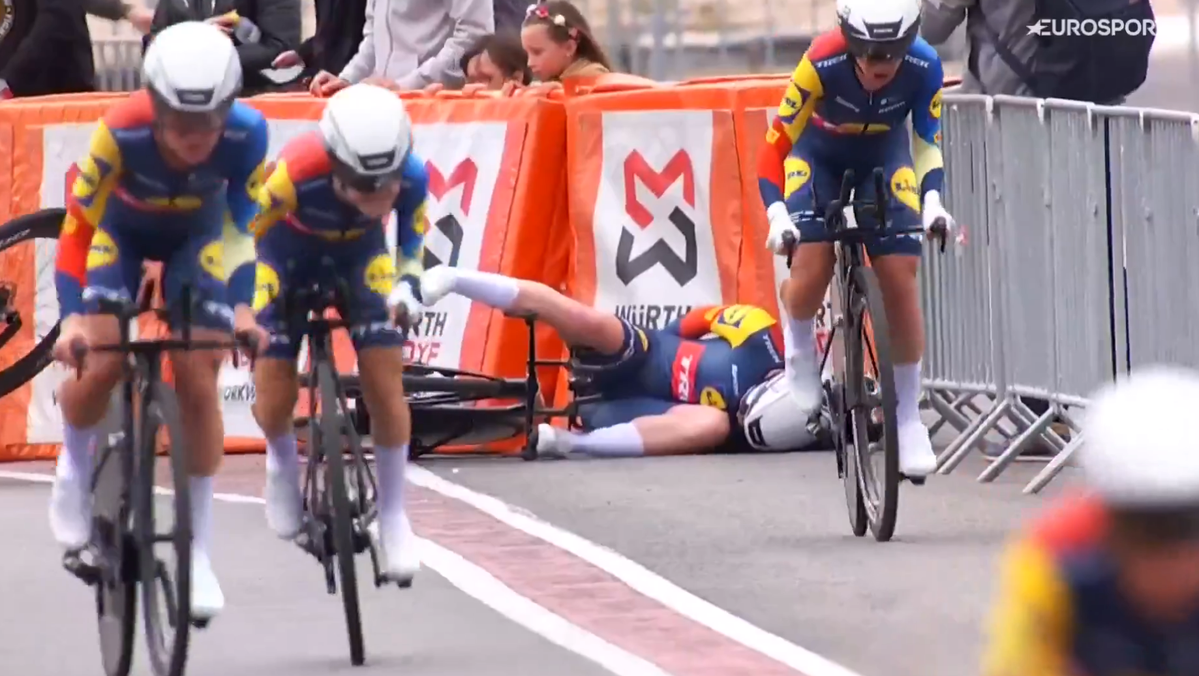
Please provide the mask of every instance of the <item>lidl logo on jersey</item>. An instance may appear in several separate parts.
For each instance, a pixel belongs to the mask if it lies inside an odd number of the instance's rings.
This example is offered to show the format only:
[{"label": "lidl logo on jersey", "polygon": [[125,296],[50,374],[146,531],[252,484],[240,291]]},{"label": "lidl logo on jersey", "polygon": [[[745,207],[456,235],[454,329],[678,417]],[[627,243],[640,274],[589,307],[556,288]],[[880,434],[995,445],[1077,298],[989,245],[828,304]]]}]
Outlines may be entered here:
[{"label": "lidl logo on jersey", "polygon": [[930,102],[930,115],[935,119],[940,119],[942,114],[942,93],[939,89]]},{"label": "lidl logo on jersey", "polygon": [[[683,287],[698,274],[698,248],[695,222],[676,205],[665,218],[684,236],[684,249],[681,256],[664,240],[660,239],[639,255],[632,255],[637,235],[626,227],[621,233],[616,256],[616,272],[619,279],[627,285],[650,268],[661,266]],[[660,172],[651,168],[639,151],[633,150],[624,160],[625,211],[634,224],[643,231],[655,221],[655,217],[638,198],[636,187],[638,181],[660,199],[672,184],[681,181],[683,189],[683,199],[687,206],[695,207],[695,176],[690,157],[684,150],[679,150],[666,164]]]},{"label": "lidl logo on jersey", "polygon": [[913,169],[905,166],[898,169],[891,177],[890,186],[891,192],[899,202],[918,213],[921,211],[919,190],[916,184],[916,178]]}]

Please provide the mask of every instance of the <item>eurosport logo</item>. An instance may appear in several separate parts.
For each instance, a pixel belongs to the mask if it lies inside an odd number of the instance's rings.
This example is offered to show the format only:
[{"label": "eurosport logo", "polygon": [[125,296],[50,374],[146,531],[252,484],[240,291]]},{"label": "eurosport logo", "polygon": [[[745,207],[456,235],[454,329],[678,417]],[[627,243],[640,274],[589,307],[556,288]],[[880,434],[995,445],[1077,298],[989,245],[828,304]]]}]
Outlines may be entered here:
[{"label": "eurosport logo", "polygon": [[[467,158],[456,165],[447,177],[430,161],[426,161],[429,193],[439,204],[443,202],[445,195],[456,187],[462,187],[459,203],[462,217],[468,217],[470,212],[478,175],[478,169],[473,159]],[[424,264],[426,268],[442,264],[452,267],[457,266],[463,242],[464,232],[460,219],[448,205],[442,205],[446,213],[431,224],[433,228],[441,233],[450,244],[448,253],[444,247],[426,237],[426,243]]]},{"label": "eurosport logo", "polygon": [[1156,36],[1155,20],[1147,19],[1126,21],[1121,19],[1043,19],[1027,26],[1030,35],[1053,37],[1135,36]]},{"label": "eurosport logo", "polygon": [[[678,206],[674,206],[665,217],[683,235],[685,251],[681,257],[665,240],[660,239],[635,258],[632,254],[634,243],[639,236],[626,227],[622,230],[618,244],[616,259],[616,273],[621,282],[627,286],[640,275],[659,264],[683,287],[698,275],[698,247],[695,222]],[[660,172],[650,167],[639,151],[633,150],[625,159],[623,170],[625,193],[625,212],[643,233],[657,218],[638,198],[636,188],[638,181],[647,187],[654,196],[661,198],[670,186],[681,179],[683,186],[683,200],[689,208],[695,209],[695,182],[694,171],[690,157],[684,150],[679,150],[666,164]]]}]

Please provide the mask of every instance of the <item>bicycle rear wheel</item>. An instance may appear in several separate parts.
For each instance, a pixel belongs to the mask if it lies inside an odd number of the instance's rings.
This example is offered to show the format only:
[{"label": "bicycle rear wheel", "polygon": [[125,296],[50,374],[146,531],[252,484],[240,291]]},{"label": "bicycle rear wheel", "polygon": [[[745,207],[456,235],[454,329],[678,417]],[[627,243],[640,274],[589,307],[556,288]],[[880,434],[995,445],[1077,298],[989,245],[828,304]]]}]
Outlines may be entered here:
[{"label": "bicycle rear wheel", "polygon": [[[852,270],[846,311],[848,330],[845,338],[847,347],[847,374],[846,383],[853,449],[849,459],[856,471],[869,527],[876,541],[889,541],[893,535],[896,524],[900,477],[895,393],[888,324],[881,291],[874,271],[866,266],[858,266]],[[882,435],[875,442],[871,438],[871,426],[881,422]]]},{"label": "bicycle rear wheel", "polygon": [[134,631],[136,615],[137,550],[129,534],[130,514],[128,491],[133,471],[133,460],[128,448],[127,437],[122,436],[117,446],[110,446],[104,434],[99,445],[92,486],[93,502],[93,542],[101,574],[95,589],[101,657],[106,676],[128,676],[132,665]]},{"label": "bicycle rear wheel", "polygon": [[[190,612],[192,535],[186,445],[174,397],[163,385],[157,384],[148,394],[148,400],[143,405],[141,419],[135,423],[139,433],[134,445],[137,450],[138,474],[134,488],[140,503],[136,518],[139,550],[139,570],[142,589],[144,624],[149,655],[154,673],[158,676],[182,676],[186,666],[191,618]],[[154,492],[157,435],[160,427],[167,430],[170,446],[169,460],[173,485],[172,497],[173,527],[161,535],[156,526]],[[156,553],[155,544],[161,542],[168,546],[174,569]]]},{"label": "bicycle rear wheel", "polygon": [[325,490],[329,491],[332,508],[330,518],[350,648],[351,665],[363,665],[365,658],[364,640],[361,623],[355,559],[356,550],[353,523],[355,508],[348,495],[345,464],[342,446],[344,417],[337,395],[336,382],[329,362],[322,361],[317,364],[316,372],[320,399],[320,452],[326,462]]},{"label": "bicycle rear wheel", "polygon": [[[60,326],[59,321],[48,327],[38,327],[35,320],[36,299],[30,298],[24,303],[18,303],[18,285],[10,281],[0,285],[0,304],[0,365],[5,365],[0,372],[0,398],[28,382],[48,366],[51,360],[51,350],[59,334]],[[0,227],[0,252],[7,251],[30,240],[56,241],[66,213],[64,209],[47,209],[18,217]],[[39,280],[50,272],[53,257],[32,254],[36,262],[35,275]],[[27,323],[32,323],[35,335],[32,341],[14,340],[20,328]],[[39,335],[39,328],[45,331]]]}]

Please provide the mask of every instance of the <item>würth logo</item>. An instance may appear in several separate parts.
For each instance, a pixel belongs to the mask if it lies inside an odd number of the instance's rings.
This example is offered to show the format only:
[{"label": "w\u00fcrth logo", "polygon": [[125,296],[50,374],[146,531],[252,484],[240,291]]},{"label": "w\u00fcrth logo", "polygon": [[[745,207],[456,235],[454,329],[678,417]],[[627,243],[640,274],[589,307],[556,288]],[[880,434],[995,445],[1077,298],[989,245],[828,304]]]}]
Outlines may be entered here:
[{"label": "w\u00fcrth logo", "polygon": [[[695,222],[676,205],[665,218],[684,235],[685,251],[681,257],[665,240],[659,239],[638,256],[632,256],[634,242],[639,236],[627,228],[623,228],[618,244],[616,260],[616,274],[625,285],[656,265],[661,265],[676,281],[681,288],[698,275],[698,251]],[[670,186],[681,180],[683,188],[683,199],[687,206],[695,208],[695,181],[693,168],[689,155],[683,150],[678,151],[659,172],[650,167],[640,153],[634,149],[624,161],[625,211],[635,224],[644,232],[657,218],[637,197],[637,181],[643,184],[657,197],[661,198]]]},{"label": "w\u00fcrth logo", "polygon": [[[461,187],[461,195],[458,202],[462,219],[469,217],[478,175],[477,166],[471,158],[467,158],[456,165],[447,177],[430,161],[426,161],[429,194],[438,202],[442,204],[446,194],[457,187]],[[464,236],[464,232],[461,220],[455,210],[445,205],[444,214],[432,223],[433,228],[441,232],[451,245],[447,257],[443,249],[441,257],[433,251],[432,242],[426,241],[425,257],[424,264],[426,268],[443,264],[456,267],[458,263]]]}]

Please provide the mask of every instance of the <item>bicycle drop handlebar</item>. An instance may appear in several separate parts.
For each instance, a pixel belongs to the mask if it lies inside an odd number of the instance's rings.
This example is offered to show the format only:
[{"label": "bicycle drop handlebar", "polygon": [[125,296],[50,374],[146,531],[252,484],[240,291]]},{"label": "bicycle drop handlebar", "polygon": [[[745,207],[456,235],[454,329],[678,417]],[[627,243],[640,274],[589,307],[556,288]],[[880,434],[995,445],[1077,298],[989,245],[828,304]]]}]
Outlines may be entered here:
[{"label": "bicycle drop handlebar", "polygon": [[77,378],[82,375],[84,361],[88,352],[113,352],[127,354],[154,355],[168,351],[231,350],[236,367],[239,353],[244,351],[252,361],[256,356],[256,347],[248,336],[236,333],[233,341],[223,340],[194,340],[191,335],[194,304],[191,287],[187,285],[182,286],[179,301],[181,311],[180,338],[146,339],[132,339],[129,323],[144,314],[152,313],[165,322],[169,317],[169,309],[151,307],[155,286],[151,279],[145,285],[140,302],[112,299],[101,299],[98,303],[99,309],[91,316],[112,316],[118,320],[120,336],[117,343],[92,346],[79,342],[70,347],[77,364],[76,370]]},{"label": "bicycle drop handlebar", "polygon": [[[292,289],[285,295],[283,303],[283,315],[290,322],[300,313],[314,313],[318,318],[306,320],[311,328],[314,323],[327,331],[354,326],[357,322],[356,312],[350,301],[351,295],[349,285],[344,278],[336,275],[332,267],[326,263],[325,269],[334,274],[327,275],[333,279],[332,289],[321,283],[314,283]],[[395,325],[405,332],[411,329],[412,319],[407,313],[397,313]],[[340,319],[324,318],[325,311],[336,307],[341,315]]]},{"label": "bicycle drop handlebar", "polygon": [[[838,242],[865,244],[869,240],[890,235],[921,233],[925,230],[921,225],[895,230],[888,230],[885,226],[887,219],[888,192],[882,167],[873,170],[874,200],[851,200],[850,195],[853,189],[855,174],[851,168],[844,173],[838,197],[826,206],[824,216],[826,232],[818,235],[802,237],[803,243]],[[846,207],[854,209],[861,208],[873,208],[878,227],[868,228],[849,227],[845,212]],[[787,267],[791,267],[795,248],[801,243],[791,231],[783,233],[783,244],[786,251]],[[930,234],[940,242],[940,250],[945,251],[948,233],[946,223],[935,223]]]}]

